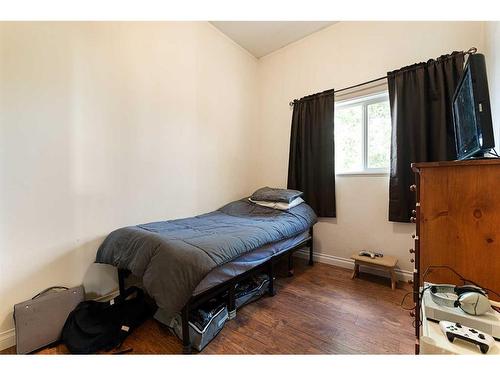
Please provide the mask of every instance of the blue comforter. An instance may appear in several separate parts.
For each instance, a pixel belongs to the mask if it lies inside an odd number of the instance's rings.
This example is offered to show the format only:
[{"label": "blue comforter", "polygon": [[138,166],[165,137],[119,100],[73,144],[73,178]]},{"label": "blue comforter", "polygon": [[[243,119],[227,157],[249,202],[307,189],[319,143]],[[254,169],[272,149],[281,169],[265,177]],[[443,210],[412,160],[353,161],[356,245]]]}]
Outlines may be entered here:
[{"label": "blue comforter", "polygon": [[158,306],[168,314],[172,315],[181,310],[192,294],[199,282],[213,269],[259,247],[297,235],[309,229],[317,220],[315,213],[307,204],[303,203],[287,211],[282,211],[256,205],[245,198],[228,204],[216,211],[190,218],[150,223],[118,229],[109,234],[97,251],[96,262],[110,264],[117,267],[130,270],[135,275],[142,278],[145,289],[155,300]]}]

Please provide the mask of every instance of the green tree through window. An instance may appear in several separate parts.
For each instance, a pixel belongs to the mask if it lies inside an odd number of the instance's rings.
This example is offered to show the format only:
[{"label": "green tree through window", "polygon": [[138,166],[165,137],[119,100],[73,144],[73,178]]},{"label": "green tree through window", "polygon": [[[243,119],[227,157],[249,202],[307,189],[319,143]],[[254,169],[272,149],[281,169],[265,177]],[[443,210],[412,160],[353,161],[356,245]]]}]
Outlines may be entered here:
[{"label": "green tree through window", "polygon": [[372,96],[336,103],[335,124],[335,141],[336,173],[357,173],[388,172],[390,157],[391,124],[389,103],[387,93],[383,93]]}]

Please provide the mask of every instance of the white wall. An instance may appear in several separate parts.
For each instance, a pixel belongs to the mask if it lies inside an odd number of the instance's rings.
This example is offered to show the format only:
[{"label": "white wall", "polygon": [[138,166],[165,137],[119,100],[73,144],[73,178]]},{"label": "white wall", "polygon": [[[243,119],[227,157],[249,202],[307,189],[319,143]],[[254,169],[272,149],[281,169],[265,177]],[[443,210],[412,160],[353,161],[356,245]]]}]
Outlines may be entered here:
[{"label": "white wall", "polygon": [[487,68],[488,80],[493,123],[495,128],[495,137],[496,149],[500,151],[500,22],[486,22],[485,29],[485,52]]},{"label": "white wall", "polygon": [[12,324],[12,306],[50,285],[73,286],[84,282],[87,292],[99,294],[107,293],[116,287],[115,273],[109,267],[92,264],[98,246],[106,234],[117,227],[152,221],[189,216],[215,209],[227,202],[250,193],[255,186],[252,159],[257,90],[256,82],[257,60],[206,22],[107,23],[0,23],[0,343],[10,341]]},{"label": "white wall", "polygon": [[[340,88],[379,77],[392,70],[457,50],[466,50],[473,45],[482,50],[483,23],[475,22],[340,22],[261,59],[259,63],[259,87],[261,138],[260,155],[260,185],[286,186],[291,113],[288,103],[295,98],[332,88]],[[411,235],[415,225],[391,223],[387,219],[388,195],[388,176],[378,177],[336,177],[337,219],[322,219],[315,229],[316,249],[325,255],[323,259],[334,263],[348,265],[344,260],[354,252],[363,249],[379,250],[398,257],[400,267],[404,270],[412,271],[408,250],[412,245]]]},{"label": "white wall", "polygon": [[[150,221],[187,216],[211,210],[262,185],[286,186],[291,109],[287,105],[291,99],[333,87],[338,88],[381,76],[387,71],[451,51],[486,45],[489,51],[490,92],[499,92],[499,24],[430,22],[426,23],[342,22],[293,44],[257,61],[207,23],[162,22],[158,23],[0,23],[0,347],[12,337],[12,305],[51,285],[77,285],[83,281],[90,294],[105,294],[116,287],[115,273],[109,267],[92,264],[98,246],[106,234],[117,227]],[[379,249],[399,257],[402,269],[411,270],[407,251],[411,244],[412,225],[388,223],[387,219],[388,177],[337,177],[337,219],[322,220],[316,229],[317,247],[330,260],[337,261],[362,248]]]}]

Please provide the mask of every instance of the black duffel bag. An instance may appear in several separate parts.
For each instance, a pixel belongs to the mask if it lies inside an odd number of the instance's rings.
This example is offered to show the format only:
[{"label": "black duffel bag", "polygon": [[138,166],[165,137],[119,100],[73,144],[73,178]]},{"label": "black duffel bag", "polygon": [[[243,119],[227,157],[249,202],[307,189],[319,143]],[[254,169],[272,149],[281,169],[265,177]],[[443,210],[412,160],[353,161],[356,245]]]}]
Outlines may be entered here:
[{"label": "black duffel bag", "polygon": [[62,331],[62,341],[67,347],[71,353],[82,354],[87,354],[119,348],[128,335],[151,315],[152,310],[146,301],[143,290],[136,287],[130,287],[121,295],[107,302],[83,301],[69,314]]}]

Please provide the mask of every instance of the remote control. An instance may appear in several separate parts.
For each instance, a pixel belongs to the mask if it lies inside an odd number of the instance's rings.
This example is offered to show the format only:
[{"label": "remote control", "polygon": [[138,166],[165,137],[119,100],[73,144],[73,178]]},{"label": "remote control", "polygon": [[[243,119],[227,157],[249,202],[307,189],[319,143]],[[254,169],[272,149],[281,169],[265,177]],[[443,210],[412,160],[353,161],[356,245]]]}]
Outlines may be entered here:
[{"label": "remote control", "polygon": [[442,331],[450,342],[453,342],[455,338],[463,340],[474,344],[478,346],[482,354],[486,354],[489,350],[495,343],[493,337],[483,332],[474,329],[469,327],[464,326],[459,323],[455,323],[447,321],[440,321],[439,325]]}]

